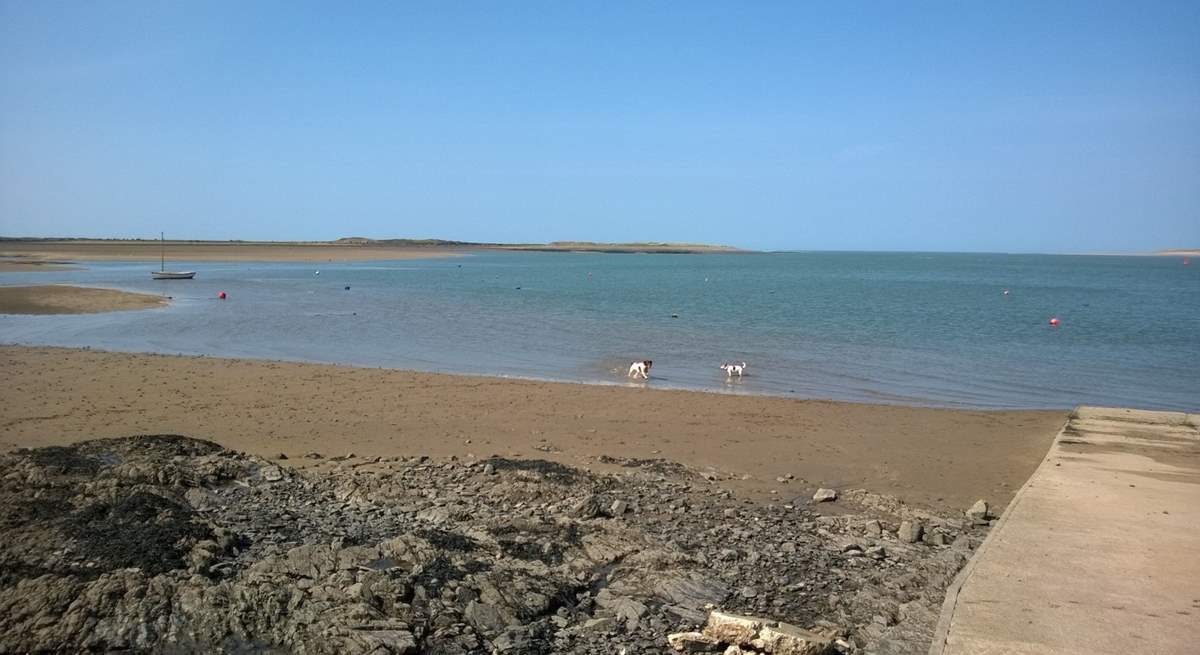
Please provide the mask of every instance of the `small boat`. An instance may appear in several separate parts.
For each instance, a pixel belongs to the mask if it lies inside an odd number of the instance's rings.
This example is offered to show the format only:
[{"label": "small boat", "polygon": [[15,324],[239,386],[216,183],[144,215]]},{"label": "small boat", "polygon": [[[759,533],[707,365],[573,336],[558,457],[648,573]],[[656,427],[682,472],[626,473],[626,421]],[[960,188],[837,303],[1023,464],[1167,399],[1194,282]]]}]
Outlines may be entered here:
[{"label": "small boat", "polygon": [[152,272],[152,279],[159,280],[193,279],[196,273],[195,271],[165,271],[165,242],[163,233],[160,233],[160,244],[162,244],[162,249],[160,255],[160,271],[156,272]]},{"label": "small boat", "polygon": [[194,271],[178,272],[158,271],[160,272],[152,272],[152,278],[158,280],[181,279],[193,279],[196,273]]}]

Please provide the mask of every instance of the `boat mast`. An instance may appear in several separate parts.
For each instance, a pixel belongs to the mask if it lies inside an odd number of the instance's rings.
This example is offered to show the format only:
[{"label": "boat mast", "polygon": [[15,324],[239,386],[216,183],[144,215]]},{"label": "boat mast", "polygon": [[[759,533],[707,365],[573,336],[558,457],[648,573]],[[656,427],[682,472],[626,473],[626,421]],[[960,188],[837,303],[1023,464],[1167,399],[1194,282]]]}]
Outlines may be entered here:
[{"label": "boat mast", "polygon": [[160,272],[165,271],[165,247],[164,232],[160,232]]}]

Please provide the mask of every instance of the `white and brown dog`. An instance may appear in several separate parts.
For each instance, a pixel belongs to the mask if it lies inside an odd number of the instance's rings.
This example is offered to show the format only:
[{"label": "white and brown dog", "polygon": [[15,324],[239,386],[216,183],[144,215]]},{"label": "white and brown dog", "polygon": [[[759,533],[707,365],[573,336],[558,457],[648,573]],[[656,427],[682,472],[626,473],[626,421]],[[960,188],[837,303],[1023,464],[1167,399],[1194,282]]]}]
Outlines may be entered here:
[{"label": "white and brown dog", "polygon": [[740,363],[724,363],[719,367],[727,373],[727,378],[732,378],[732,376],[736,374],[740,379],[743,375],[747,365],[744,361]]},{"label": "white and brown dog", "polygon": [[653,362],[650,360],[645,360],[643,361],[636,361],[631,364],[628,371],[627,376],[636,379],[640,377],[642,379],[648,379],[648,373],[652,366]]}]

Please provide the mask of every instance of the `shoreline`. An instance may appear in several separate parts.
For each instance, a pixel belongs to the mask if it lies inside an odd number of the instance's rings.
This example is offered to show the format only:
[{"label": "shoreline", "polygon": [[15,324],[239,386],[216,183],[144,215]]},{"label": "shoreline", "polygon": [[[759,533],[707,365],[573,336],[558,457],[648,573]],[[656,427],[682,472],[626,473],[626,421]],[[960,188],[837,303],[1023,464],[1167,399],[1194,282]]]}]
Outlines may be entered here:
[{"label": "shoreline", "polygon": [[442,374],[331,365],[170,355],[117,353],[65,348],[0,346],[0,366],[10,383],[0,415],[0,450],[67,444],[86,439],[149,433],[180,433],[213,440],[227,447],[271,457],[299,458],[309,452],[371,456],[422,455],[479,459],[494,456],[551,459],[574,467],[621,469],[601,458],[667,459],[707,473],[741,496],[783,502],[806,498],[816,487],[863,488],[923,506],[960,509],[981,498],[1004,505],[1038,465],[1068,411],[979,411],[864,404]]},{"label": "shoreline", "polygon": [[[881,396],[876,400],[848,399],[768,391],[731,391],[723,387],[700,387],[671,382],[652,376],[648,382],[621,377],[582,377],[578,378],[511,374],[499,372],[468,372],[386,366],[371,366],[357,363],[247,355],[228,356],[179,352],[111,349],[101,346],[62,345],[0,340],[0,348],[59,349],[123,355],[137,355],[205,359],[215,359],[264,364],[291,364],[307,366],[325,366],[350,369],[379,370],[412,375],[448,376],[455,378],[476,378],[493,381],[624,389],[646,392],[673,392],[737,398],[758,398],[787,401],[841,404],[869,407],[888,407],[927,410],[968,412],[1058,412],[1066,416],[1075,408],[1066,406],[982,406],[942,404],[932,400],[924,402],[919,398],[903,396]],[[1178,409],[1161,409],[1130,406],[1145,411],[1190,411]]]},{"label": "shoreline", "polygon": [[[456,368],[452,365],[441,368],[406,368],[401,364],[386,366],[388,370],[417,374],[464,376],[553,384],[577,384],[591,386],[646,389],[709,394],[716,396],[752,397],[961,411],[1047,411],[1069,412],[1074,406],[1067,403],[1058,404],[997,400],[972,402],[935,397],[927,398],[904,390],[852,389],[850,393],[830,396],[819,390],[798,393],[793,389],[759,387],[746,391],[729,384],[717,386],[675,381],[670,378],[655,378],[648,384],[638,384],[615,372],[610,375],[597,375],[593,368],[563,369],[551,375],[514,374],[488,367]],[[171,305],[172,296],[149,293],[125,282],[87,287],[64,282],[42,285],[3,285],[4,277],[0,272],[0,315],[89,314],[154,308]],[[121,344],[94,346],[79,340],[47,340],[32,336],[25,339],[10,339],[0,333],[0,346],[63,348],[76,348],[117,353],[193,357],[222,357],[205,353],[203,349],[183,350],[143,350],[132,348],[107,351],[108,347],[123,348]],[[249,361],[374,368],[370,362],[313,359],[288,353],[272,357],[243,352],[233,358]],[[81,308],[54,308],[56,298],[37,298],[38,293],[62,294],[65,289],[87,293],[103,291],[113,297],[94,303],[89,299],[80,300]],[[1152,411],[1196,411],[1196,407],[1142,401],[1130,398],[1094,401]],[[22,290],[30,297],[19,302],[17,310],[5,309],[13,304],[4,294]],[[181,293],[179,299],[194,300]]]}]

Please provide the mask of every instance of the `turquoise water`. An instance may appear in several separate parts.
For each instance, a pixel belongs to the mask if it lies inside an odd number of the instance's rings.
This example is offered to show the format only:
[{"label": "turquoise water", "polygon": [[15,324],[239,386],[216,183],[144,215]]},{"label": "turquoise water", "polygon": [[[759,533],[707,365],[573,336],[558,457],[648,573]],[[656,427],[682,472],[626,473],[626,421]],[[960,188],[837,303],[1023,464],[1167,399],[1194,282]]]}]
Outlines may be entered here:
[{"label": "turquoise water", "polygon": [[[163,310],[84,316],[0,316],[0,342],[326,362],[420,370],[625,384],[624,370],[632,359],[654,359],[651,386],[799,397],[978,408],[1061,408],[1083,403],[1189,410],[1200,408],[1200,261],[1186,267],[1180,258],[906,253],[790,253],[743,255],[636,255],[545,253],[485,253],[450,259],[354,263],[173,263],[173,268],[199,271],[196,281],[151,281],[147,263],[96,263],[81,271],[1,274],[0,284],[68,282],[174,295],[175,303]],[[728,384],[717,365],[726,360],[748,361],[748,376]],[[216,300],[217,290],[226,290],[229,300]]]}]

